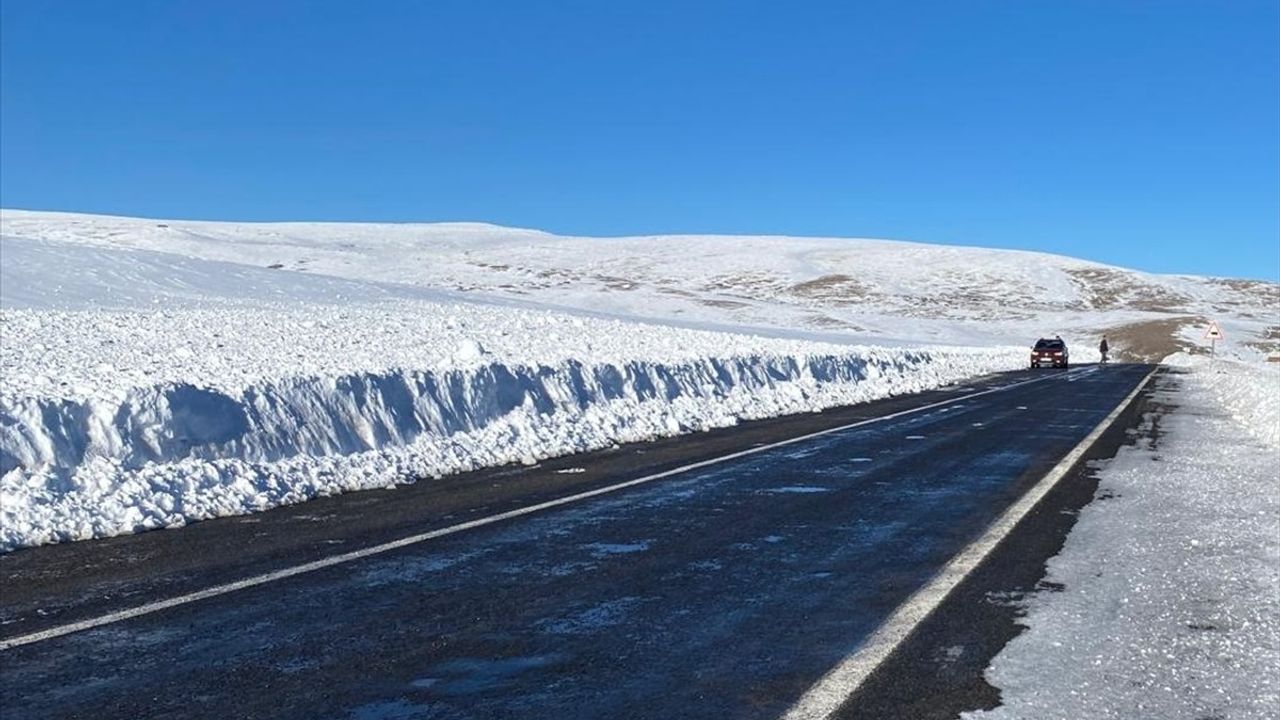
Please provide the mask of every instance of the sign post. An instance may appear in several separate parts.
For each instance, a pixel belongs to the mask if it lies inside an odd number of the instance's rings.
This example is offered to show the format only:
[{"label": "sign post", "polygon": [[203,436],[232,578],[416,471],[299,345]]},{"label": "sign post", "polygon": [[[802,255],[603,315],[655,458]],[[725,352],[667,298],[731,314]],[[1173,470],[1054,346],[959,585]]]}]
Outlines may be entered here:
[{"label": "sign post", "polygon": [[1207,329],[1206,329],[1204,337],[1211,340],[1211,357],[1216,356],[1216,340],[1225,338],[1224,334],[1216,322],[1211,320]]}]

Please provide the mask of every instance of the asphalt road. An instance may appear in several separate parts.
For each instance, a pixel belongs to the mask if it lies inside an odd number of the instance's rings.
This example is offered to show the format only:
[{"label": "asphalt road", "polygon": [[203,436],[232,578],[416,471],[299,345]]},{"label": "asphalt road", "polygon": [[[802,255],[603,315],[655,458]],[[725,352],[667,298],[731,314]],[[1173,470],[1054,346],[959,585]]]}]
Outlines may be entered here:
[{"label": "asphalt road", "polygon": [[[459,532],[327,568],[0,651],[0,715],[6,718],[244,717],[249,718],[770,718],[782,715],[818,678],[852,652],[889,614],[1089,433],[1149,373],[1149,366],[1117,365],[997,376],[970,386],[549,462],[533,468],[504,468],[406,488],[331,498],[250,517],[201,523],[182,530],[21,551],[0,557],[0,642],[282,568],[872,417],[924,409],[739,457],[570,504]],[[974,397],[970,394],[1031,379],[1036,381]],[[1125,434],[1120,427],[1110,440],[1112,453]]]}]

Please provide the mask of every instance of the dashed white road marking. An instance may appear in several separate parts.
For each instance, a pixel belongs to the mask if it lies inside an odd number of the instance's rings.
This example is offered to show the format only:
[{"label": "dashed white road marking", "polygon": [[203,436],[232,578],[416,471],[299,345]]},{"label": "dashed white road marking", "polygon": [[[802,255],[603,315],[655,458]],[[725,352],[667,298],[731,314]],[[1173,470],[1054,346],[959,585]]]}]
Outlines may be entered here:
[{"label": "dashed white road marking", "polygon": [[1059,482],[1144,388],[1154,373],[1153,368],[1138,384],[1094,429],[1033,487],[986,529],[983,535],[962,550],[927,583],[904,602],[849,656],[812,686],[786,714],[783,720],[825,720],[835,714],[844,702],[858,691],[866,680],[897,648],[991,552],[994,548],[1045,495]]},{"label": "dashed white road marking", "polygon": [[897,412],[754,447],[608,486],[567,496],[345,553],[332,556],[248,578],[54,627],[28,634],[0,640],[0,651],[30,644],[114,623],[355,561],[454,534],[615,492],[665,478],[827,435],[886,421],[979,397],[1031,384],[1064,378],[1069,375],[1052,375],[1017,382]]}]

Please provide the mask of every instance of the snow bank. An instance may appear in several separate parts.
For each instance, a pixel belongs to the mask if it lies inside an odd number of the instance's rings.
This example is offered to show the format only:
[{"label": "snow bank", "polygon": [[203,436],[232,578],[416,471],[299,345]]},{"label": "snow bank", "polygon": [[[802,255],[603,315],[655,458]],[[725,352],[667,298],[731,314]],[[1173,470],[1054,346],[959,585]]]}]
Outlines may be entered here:
[{"label": "snow bank", "polygon": [[1280,366],[1273,364],[1252,363],[1226,358],[1211,358],[1179,354],[1166,359],[1167,364],[1194,372],[1197,382],[1206,388],[1216,399],[1221,408],[1252,436],[1274,448],[1280,448]]},{"label": "snow bank", "polygon": [[5,339],[0,354],[5,371],[0,383],[0,549],[105,536],[260,510],[337,492],[378,487],[510,462],[532,463],[542,458],[733,424],[741,420],[809,411],[930,388],[986,372],[1020,366],[1022,353],[1015,349],[892,349],[764,339],[522,310],[422,302],[416,304],[259,307],[235,304],[145,312],[7,310],[0,314]]},{"label": "snow bank", "polygon": [[[1030,597],[1024,622],[1029,628],[997,656],[985,676],[1001,693],[1001,706],[991,711],[966,714],[968,720],[1180,718],[1273,719],[1280,704],[1280,586],[1280,511],[1275,434],[1276,374],[1268,368],[1196,358],[1174,358],[1189,373],[1176,376],[1180,386],[1156,394],[1174,409],[1160,420],[1162,433],[1155,444],[1124,448],[1101,472],[1097,501],[1084,508],[1060,555],[1049,561],[1047,579],[1065,588]],[[1241,431],[1240,425],[1261,431],[1258,440]]]}]

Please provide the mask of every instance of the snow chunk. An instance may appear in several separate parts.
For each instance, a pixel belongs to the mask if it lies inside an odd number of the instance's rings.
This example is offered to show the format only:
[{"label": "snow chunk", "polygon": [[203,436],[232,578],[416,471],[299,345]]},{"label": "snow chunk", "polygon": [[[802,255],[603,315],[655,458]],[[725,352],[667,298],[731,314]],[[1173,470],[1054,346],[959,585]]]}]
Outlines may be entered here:
[{"label": "snow chunk", "polygon": [[462,362],[473,362],[482,358],[487,353],[482,345],[474,339],[467,338],[461,341],[458,345],[454,353],[454,358]]}]

